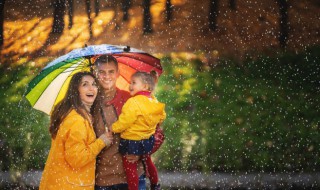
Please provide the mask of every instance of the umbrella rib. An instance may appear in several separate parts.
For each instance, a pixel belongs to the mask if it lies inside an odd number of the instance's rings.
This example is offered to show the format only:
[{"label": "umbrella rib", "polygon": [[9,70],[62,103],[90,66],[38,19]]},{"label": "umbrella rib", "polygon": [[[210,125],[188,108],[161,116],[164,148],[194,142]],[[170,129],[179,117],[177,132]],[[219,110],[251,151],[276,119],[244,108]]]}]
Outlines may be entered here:
[{"label": "umbrella rib", "polygon": [[[65,68],[67,67],[61,67],[57,69],[62,69],[62,68],[65,70],[58,75],[51,80],[53,81],[62,73],[66,73],[70,72],[71,73],[75,70],[76,70],[76,68],[80,66],[80,68],[84,68],[86,66],[83,66],[82,61],[84,60],[80,60],[77,64],[79,65],[77,66],[72,66]],[[43,90],[40,94],[35,102],[38,102],[39,100],[42,96],[46,90],[48,86],[47,85],[46,89]],[[70,68],[73,70],[65,71],[69,69]],[[60,89],[58,94],[59,94],[61,89]],[[56,101],[56,97],[55,99],[54,103]],[[75,69],[73,69],[74,67]]]},{"label": "umbrella rib", "polygon": [[80,70],[86,67],[87,66],[83,66],[79,67],[81,66],[78,66],[74,67],[68,67],[71,68],[76,68],[72,71],[66,71],[60,72],[62,73],[73,72],[75,70]]},{"label": "umbrella rib", "polygon": [[50,67],[46,68],[46,69],[41,71],[28,85],[26,93],[26,96],[38,83],[39,82],[46,76],[50,73],[57,69],[64,68],[65,68],[64,65],[65,64],[69,62],[71,62],[77,59],[74,59],[70,61],[66,61],[66,60],[59,63],[55,65],[53,65]]},{"label": "umbrella rib", "polygon": [[[77,70],[81,70],[79,69],[84,68],[83,64],[82,66],[81,63],[79,63],[79,65],[73,68],[75,68],[75,69],[71,71],[67,78],[71,77],[72,75],[72,73],[76,74],[74,72]],[[59,95],[62,89],[62,87],[61,87],[58,92],[56,98],[55,96],[54,103],[53,104],[55,104],[55,102],[56,102]],[[52,111],[53,108],[54,110],[54,105],[53,105],[51,111]]]},{"label": "umbrella rib", "polygon": [[[141,57],[135,56],[131,56],[124,54],[115,54],[114,57],[119,57],[128,58],[141,62],[145,62],[145,60],[140,58]],[[135,53],[138,54],[151,57],[155,60],[158,60],[160,64],[160,60],[157,58],[149,54],[143,53]],[[156,65],[147,64],[150,65],[152,67],[153,67],[160,70],[162,69],[161,65],[155,64]]]},{"label": "umbrella rib", "polygon": [[[147,65],[153,68],[155,69],[153,70],[160,70],[163,68],[155,66],[154,65],[146,64]],[[141,60],[134,58],[130,57],[130,59],[132,59],[136,61],[141,62],[145,64],[146,63]],[[136,70],[138,69],[133,66],[132,65],[123,63],[124,64],[129,67]],[[126,56],[121,56],[118,55],[114,57],[122,57],[126,58]]]}]

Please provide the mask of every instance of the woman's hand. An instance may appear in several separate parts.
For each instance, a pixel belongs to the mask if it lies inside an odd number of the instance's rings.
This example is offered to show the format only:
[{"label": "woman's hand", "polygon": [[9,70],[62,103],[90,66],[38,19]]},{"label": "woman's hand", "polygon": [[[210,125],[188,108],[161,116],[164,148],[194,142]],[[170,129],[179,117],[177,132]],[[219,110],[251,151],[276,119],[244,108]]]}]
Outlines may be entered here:
[{"label": "woman's hand", "polygon": [[106,132],[99,137],[99,138],[103,140],[106,145],[106,146],[110,146],[113,142],[113,137],[112,132],[107,132],[109,131]]}]

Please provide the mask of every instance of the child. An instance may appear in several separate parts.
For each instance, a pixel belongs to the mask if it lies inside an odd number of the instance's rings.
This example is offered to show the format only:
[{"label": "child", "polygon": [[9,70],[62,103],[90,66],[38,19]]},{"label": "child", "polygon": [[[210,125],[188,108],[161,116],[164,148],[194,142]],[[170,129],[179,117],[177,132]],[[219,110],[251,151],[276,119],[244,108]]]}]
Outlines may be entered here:
[{"label": "child", "polygon": [[119,151],[123,156],[123,163],[127,178],[129,190],[138,190],[138,185],[137,162],[128,162],[126,155],[140,155],[145,160],[147,173],[148,172],[152,190],[160,189],[160,185],[158,183],[158,177],[157,170],[151,159],[150,153],[153,147],[154,141],[154,135],[157,124],[161,123],[166,118],[165,109],[164,111],[165,105],[157,101],[155,97],[151,95],[152,92],[155,86],[155,76],[145,72],[137,72],[132,75],[129,89],[131,97],[124,105],[121,113],[117,122],[112,125],[112,131],[116,133],[120,133],[121,140],[119,146]]}]

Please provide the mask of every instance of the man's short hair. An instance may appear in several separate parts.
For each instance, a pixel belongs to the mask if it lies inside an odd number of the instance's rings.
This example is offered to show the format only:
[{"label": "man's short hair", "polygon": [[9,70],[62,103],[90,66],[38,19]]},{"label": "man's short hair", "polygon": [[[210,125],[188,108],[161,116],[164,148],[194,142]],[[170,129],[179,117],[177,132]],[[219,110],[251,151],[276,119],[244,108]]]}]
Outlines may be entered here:
[{"label": "man's short hair", "polygon": [[100,56],[95,60],[94,65],[97,66],[100,64],[103,64],[114,63],[118,71],[118,62],[116,58],[111,55],[102,55]]}]

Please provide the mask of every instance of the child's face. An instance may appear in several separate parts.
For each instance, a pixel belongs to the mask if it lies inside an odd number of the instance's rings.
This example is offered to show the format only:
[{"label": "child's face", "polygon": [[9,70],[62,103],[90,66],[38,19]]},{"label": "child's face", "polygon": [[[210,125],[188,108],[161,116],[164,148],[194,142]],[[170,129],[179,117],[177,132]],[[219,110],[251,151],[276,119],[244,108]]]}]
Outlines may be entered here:
[{"label": "child's face", "polygon": [[135,95],[137,92],[142,91],[147,91],[148,89],[148,88],[147,84],[144,84],[140,77],[132,77],[130,83],[129,87],[129,91],[131,96]]}]

